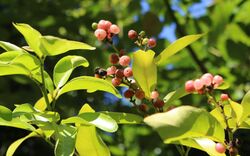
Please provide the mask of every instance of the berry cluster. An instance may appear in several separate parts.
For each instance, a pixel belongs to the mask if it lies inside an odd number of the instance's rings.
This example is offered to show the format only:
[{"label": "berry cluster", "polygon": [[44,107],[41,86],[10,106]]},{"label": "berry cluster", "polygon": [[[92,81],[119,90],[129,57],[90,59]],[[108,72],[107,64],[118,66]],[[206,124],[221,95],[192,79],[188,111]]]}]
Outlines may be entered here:
[{"label": "berry cluster", "polygon": [[210,91],[215,88],[216,88],[224,82],[222,81],[224,81],[222,77],[218,75],[213,76],[212,74],[208,73],[206,73],[199,78],[201,79],[192,80],[188,80],[185,84],[185,88],[186,92],[187,92],[191,93],[196,91],[197,92],[200,94],[202,94],[206,92],[206,91]]},{"label": "berry cluster", "polygon": [[97,23],[93,23],[92,26],[92,27],[95,31],[95,33],[94,33],[98,40],[102,41],[103,40],[107,38],[109,40],[111,40],[113,36],[114,35],[119,33],[120,32],[120,28],[116,25],[111,23],[110,21],[106,20],[101,20]]},{"label": "berry cluster", "polygon": [[143,31],[140,32],[138,36],[138,33],[134,30],[129,30],[128,35],[128,37],[132,40],[136,40],[135,43],[136,44],[140,47],[143,46],[147,46],[148,48],[152,48],[156,46],[156,40],[153,38],[148,38],[146,37],[146,33]]}]

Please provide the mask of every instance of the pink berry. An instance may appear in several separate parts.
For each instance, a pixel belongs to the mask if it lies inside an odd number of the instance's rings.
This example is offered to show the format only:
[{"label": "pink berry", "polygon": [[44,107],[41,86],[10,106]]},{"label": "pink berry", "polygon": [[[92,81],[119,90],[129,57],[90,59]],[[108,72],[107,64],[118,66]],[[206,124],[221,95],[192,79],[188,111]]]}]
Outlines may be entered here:
[{"label": "pink berry", "polygon": [[110,32],[114,34],[118,34],[120,31],[120,29],[117,25],[113,24],[110,26]]},{"label": "pink berry", "polygon": [[124,66],[128,66],[130,62],[130,57],[126,55],[123,55],[125,56],[120,57],[119,62],[120,65]]},{"label": "pink berry", "polygon": [[119,61],[119,56],[116,54],[114,53],[110,55],[109,60],[112,64],[117,64]]},{"label": "pink berry", "polygon": [[104,23],[105,27],[105,30],[111,29],[110,28],[112,24],[110,21],[106,20]]},{"label": "pink berry", "polygon": [[122,80],[119,78],[116,77],[112,79],[112,84],[115,86],[119,86],[121,84]]},{"label": "pink berry", "polygon": [[194,87],[196,91],[201,90],[202,89],[204,85],[202,81],[200,79],[196,79],[194,82]]},{"label": "pink berry", "polygon": [[190,80],[185,83],[185,88],[186,92],[189,92],[190,93],[195,91],[194,82],[193,80]]},{"label": "pink berry", "polygon": [[228,94],[221,94],[221,96],[220,97],[222,101],[227,101],[229,98]]},{"label": "pink berry", "polygon": [[115,73],[116,77],[121,78],[123,78],[124,74],[123,70],[121,69],[117,69]]},{"label": "pink berry", "polygon": [[156,99],[160,96],[159,95],[158,91],[152,91],[151,93],[151,97],[152,99]]},{"label": "pink berry", "polygon": [[96,29],[94,34],[96,34],[94,35],[98,38],[97,39],[101,41],[102,40],[104,40],[107,35],[106,31],[105,31],[102,29]]},{"label": "pink berry", "polygon": [[219,75],[215,75],[213,79],[213,83],[215,88],[219,86],[222,82],[223,84],[223,78]]},{"label": "pink berry", "polygon": [[107,31],[110,27],[112,24],[110,21],[102,20],[101,19],[98,23],[97,27],[98,29],[102,29]]},{"label": "pink berry", "polygon": [[153,48],[154,47],[156,46],[156,40],[152,38],[150,38],[147,43],[149,47]]},{"label": "pink berry", "polygon": [[115,74],[115,73],[117,69],[115,66],[110,66],[112,67],[107,68],[107,75],[111,75]]},{"label": "pink berry", "polygon": [[127,67],[123,70],[125,71],[123,72],[125,77],[129,77],[133,76],[133,72],[131,67]]},{"label": "pink berry", "polygon": [[209,73],[207,73],[203,75],[202,76],[200,79],[203,83],[204,84],[207,86],[210,86],[212,83],[213,79],[213,75]]},{"label": "pink berry", "polygon": [[219,153],[225,153],[226,151],[226,147],[221,143],[217,143],[215,146],[216,151]]},{"label": "pink berry", "polygon": [[140,90],[136,90],[135,95],[135,97],[139,99],[143,99],[145,96],[145,95],[144,91]]},{"label": "pink berry", "polygon": [[137,36],[137,32],[134,30],[129,30],[128,35],[129,38],[131,39],[135,39]]}]

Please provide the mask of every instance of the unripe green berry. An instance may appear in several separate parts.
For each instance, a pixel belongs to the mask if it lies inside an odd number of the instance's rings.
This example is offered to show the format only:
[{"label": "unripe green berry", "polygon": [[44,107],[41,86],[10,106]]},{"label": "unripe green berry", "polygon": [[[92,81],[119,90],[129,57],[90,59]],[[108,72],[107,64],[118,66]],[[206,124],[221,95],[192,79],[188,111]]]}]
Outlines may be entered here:
[{"label": "unripe green berry", "polygon": [[138,34],[142,37],[144,37],[146,35],[145,31],[142,31]]},{"label": "unripe green berry", "polygon": [[148,38],[144,38],[142,42],[142,45],[147,45],[148,41]]},{"label": "unripe green berry", "polygon": [[97,29],[98,25],[95,21],[93,24],[92,22],[92,27],[95,31]]}]

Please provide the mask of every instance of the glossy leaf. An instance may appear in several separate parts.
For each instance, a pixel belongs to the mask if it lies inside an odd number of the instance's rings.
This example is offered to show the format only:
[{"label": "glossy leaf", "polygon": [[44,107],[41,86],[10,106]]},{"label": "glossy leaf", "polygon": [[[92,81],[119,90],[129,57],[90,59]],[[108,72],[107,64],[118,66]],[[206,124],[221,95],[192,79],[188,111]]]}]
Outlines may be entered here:
[{"label": "glossy leaf", "polygon": [[145,51],[139,50],[134,53],[133,54],[133,75],[136,81],[144,92],[145,92],[146,97],[148,97],[149,99],[151,92],[155,89],[157,82],[157,70],[156,65],[154,62],[154,57],[155,53],[151,50]]},{"label": "glossy leaf", "polygon": [[[42,111],[46,110],[47,106],[46,102],[44,97],[42,97],[35,103],[34,108],[39,109],[37,110]],[[50,103],[51,103],[53,99],[52,98],[51,94],[49,94],[51,93],[47,94],[49,102]]]},{"label": "glossy leaf", "polygon": [[[79,154],[79,155],[84,156],[110,156],[110,153],[108,148],[102,140],[100,136],[97,134],[95,126],[80,126],[79,124],[75,124],[78,126],[78,131],[76,141],[76,149]],[[85,104],[81,109],[79,113],[80,114],[90,112],[96,112],[87,104]]]},{"label": "glossy leaf", "polygon": [[58,55],[66,52],[70,50],[82,49],[89,50],[94,50],[95,48],[85,43],[63,39],[57,37],[51,36],[42,36],[40,39],[42,45],[45,50],[46,54],[46,55],[51,56]]},{"label": "glossy leaf", "polygon": [[206,138],[197,138],[195,139],[194,139],[200,147],[201,147],[203,151],[207,152],[209,155],[214,156],[226,156],[226,154],[225,153],[221,153],[217,152],[215,148],[216,144],[213,140]]},{"label": "glossy leaf", "polygon": [[226,124],[223,116],[221,112],[221,109],[218,107],[214,109],[210,112],[211,115],[217,119],[217,120],[225,130],[226,128]]},{"label": "glossy leaf", "polygon": [[165,96],[163,100],[164,100],[165,106],[164,104],[164,108],[169,107],[167,106],[171,105],[172,102],[176,100],[189,94],[190,93],[186,92],[184,87],[182,87],[180,88],[175,91],[173,91],[169,93]]},{"label": "glossy leaf", "polygon": [[20,23],[15,23],[17,24],[13,24],[18,31],[23,35],[30,48],[34,50],[38,57],[39,55],[40,59],[43,55],[43,54],[40,48],[40,39],[42,36],[39,32],[30,26],[31,25]]},{"label": "glossy leaf", "polygon": [[20,139],[19,139],[11,144],[8,149],[6,155],[7,156],[13,156],[13,155],[16,150],[22,143],[23,142],[27,139],[33,137],[37,137],[40,135],[38,133],[34,131],[35,132],[32,132],[28,135]]},{"label": "glossy leaf", "polygon": [[110,83],[104,80],[98,78],[86,76],[82,76],[73,79],[67,83],[60,89],[56,98],[57,98],[61,95],[67,92],[77,90],[86,90],[89,92],[93,92],[98,90],[107,92],[111,93],[116,96],[116,97],[121,98],[121,96],[118,90]]},{"label": "glossy leaf", "polygon": [[[52,93],[54,90],[54,85],[52,80],[49,74],[45,71],[44,72],[44,76],[46,85],[46,89],[50,92],[48,93]],[[42,81],[40,69],[38,69],[32,72],[32,77],[38,81],[38,82],[42,83]]]},{"label": "glossy leaf", "polygon": [[6,107],[0,105],[0,118],[4,119],[5,120],[10,121],[12,118],[12,114],[11,110]]},{"label": "glossy leaf", "polygon": [[58,125],[56,134],[57,138],[54,151],[55,156],[71,156],[73,155],[75,150],[75,146],[77,130],[75,127],[63,125]]},{"label": "glossy leaf", "polygon": [[116,123],[121,124],[141,124],[143,120],[144,119],[140,116],[135,114],[128,113],[118,112],[111,112],[105,111],[107,112],[102,112],[107,115],[116,121]]},{"label": "glossy leaf", "polygon": [[197,35],[191,35],[185,36],[177,40],[170,45],[159,54],[155,59],[155,63],[158,65],[165,65],[170,57],[172,56],[184,48],[197,40],[205,34],[199,34]]},{"label": "glossy leaf", "polygon": [[243,106],[243,110],[242,121],[244,121],[250,114],[250,89],[245,95],[243,98],[242,103],[241,101],[242,108]]},{"label": "glossy leaf", "polygon": [[6,51],[8,52],[1,53],[0,56],[0,63],[4,64],[8,64],[12,63],[13,60],[19,56],[25,53],[22,51]]},{"label": "glossy leaf", "polygon": [[0,76],[11,75],[23,75],[30,76],[31,73],[30,73],[28,69],[23,66],[19,64],[0,64]]},{"label": "glossy leaf", "polygon": [[230,86],[231,85],[227,82],[223,82],[221,85],[214,89],[221,90],[225,90],[229,88]]},{"label": "glossy leaf", "polygon": [[155,129],[159,134],[160,136],[164,141],[164,143],[172,143],[180,140],[198,138],[209,138],[216,141],[223,142],[225,137],[224,130],[216,119],[206,111],[205,110],[189,106],[183,106],[176,108],[164,113],[160,113],[149,116],[144,119],[144,122]]},{"label": "glossy leaf", "polygon": [[232,117],[235,118],[236,121],[239,126],[240,124],[243,112],[243,110],[242,105],[241,105],[238,103],[231,100],[229,100],[229,103],[231,107],[232,111]]},{"label": "glossy leaf", "polygon": [[8,121],[10,120],[5,120],[1,118],[0,119],[0,126],[14,127],[17,128],[24,129],[30,131],[34,131],[35,129],[33,126],[27,123],[22,121],[18,118],[12,118],[12,120]]},{"label": "glossy leaf", "polygon": [[3,41],[0,41],[0,48],[1,46],[4,50],[9,51],[21,51],[23,50],[19,47],[11,43]]},{"label": "glossy leaf", "polygon": [[87,60],[83,57],[79,56],[66,56],[59,60],[55,66],[53,75],[53,79],[56,87],[59,88],[63,86],[68,80],[72,72],[75,68],[80,66],[87,67],[89,66],[89,64]]}]

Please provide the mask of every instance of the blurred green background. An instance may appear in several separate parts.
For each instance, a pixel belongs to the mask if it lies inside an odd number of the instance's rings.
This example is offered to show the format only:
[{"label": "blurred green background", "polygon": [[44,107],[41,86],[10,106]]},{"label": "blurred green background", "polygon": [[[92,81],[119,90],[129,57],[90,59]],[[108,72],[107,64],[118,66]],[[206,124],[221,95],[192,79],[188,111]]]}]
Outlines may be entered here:
[{"label": "blurred green background", "polygon": [[[81,55],[90,60],[90,67],[84,69],[80,68],[75,70],[72,77],[83,75],[93,75],[94,68],[98,66],[105,68],[109,67],[108,57],[110,53],[114,52],[110,47],[97,41],[93,34],[91,26],[92,22],[97,22],[101,19],[105,19],[117,24],[121,27],[121,32],[117,40],[119,49],[124,49],[128,54],[136,50],[132,41],[128,39],[127,34],[128,30],[133,29],[137,31],[145,30],[149,36],[157,38],[157,45],[153,50],[158,54],[176,39],[186,35],[202,33],[207,33],[204,37],[170,59],[167,65],[158,69],[158,88],[162,98],[168,93],[182,86],[187,80],[196,78],[206,71],[223,76],[225,80],[231,84],[231,88],[226,91],[234,101],[240,101],[245,93],[250,89],[250,0],[130,0],[14,0],[0,0],[0,40],[10,42],[20,46],[26,46],[24,38],[12,27],[12,22],[26,23],[37,29],[44,35],[52,35],[73,40],[82,41],[98,48],[94,51],[72,51],[67,53]],[[158,135],[148,127],[139,125],[140,126],[121,126],[117,132],[112,134],[99,132],[110,149],[113,156],[175,156],[179,155],[174,145],[164,145]],[[77,114],[84,103],[88,103],[97,111],[104,110],[137,113],[125,99],[120,100],[107,93],[99,92],[88,94],[83,91],[76,91],[62,96],[57,103],[56,110],[60,112],[62,119]],[[37,86],[27,78],[22,76],[5,76],[0,78],[0,104],[13,109],[15,104],[29,103],[33,104],[42,96]],[[48,156],[53,155],[53,148],[48,145],[41,139],[28,139],[17,151],[16,156]],[[8,145],[19,138],[24,136],[27,132],[19,129],[0,127],[0,156],[5,155]],[[171,104],[177,106],[183,104],[187,104],[210,109],[204,96],[196,95],[190,95]],[[241,130],[236,134],[240,139],[240,152],[243,156],[250,153],[250,134],[248,130]],[[46,59],[45,69],[51,74],[56,63],[63,55],[56,57],[50,57]],[[207,155],[200,151],[192,149],[190,155],[195,156]],[[121,88],[121,92],[125,91]]]}]

